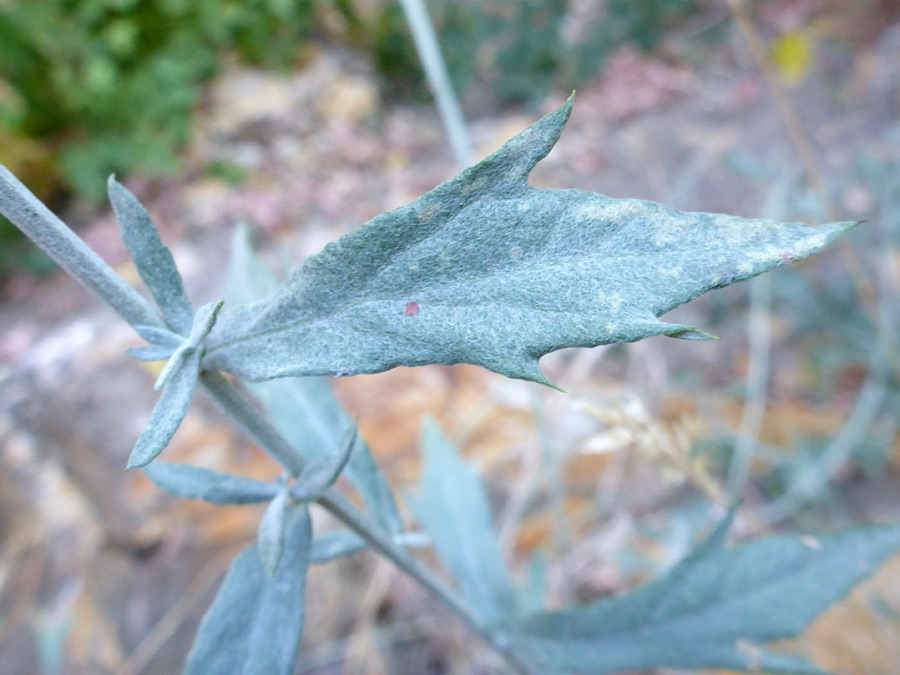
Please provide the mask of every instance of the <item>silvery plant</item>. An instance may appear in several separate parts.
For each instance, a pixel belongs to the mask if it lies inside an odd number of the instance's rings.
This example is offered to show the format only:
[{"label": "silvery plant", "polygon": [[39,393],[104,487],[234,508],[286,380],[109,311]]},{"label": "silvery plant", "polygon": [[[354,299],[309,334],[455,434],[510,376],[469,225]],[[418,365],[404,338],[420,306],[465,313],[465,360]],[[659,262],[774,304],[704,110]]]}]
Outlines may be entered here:
[{"label": "silvery plant", "polygon": [[[802,658],[766,649],[766,643],[797,635],[900,547],[900,526],[866,527],[811,537],[775,536],[729,546],[726,540],[735,509],[683,560],[635,592],[555,612],[524,602],[501,557],[483,484],[433,422],[426,422],[421,439],[425,462],[420,490],[407,500],[447,576],[436,573],[416,555],[389,484],[324,378],[431,364],[475,364],[503,376],[552,386],[538,365],[542,355],[567,347],[589,347],[661,336],[704,341],[712,336],[692,326],[665,323],[657,317],[701,294],[811,256],[856,224],[847,222],[817,226],[677,211],[648,201],[613,199],[580,190],[535,189],[527,184],[530,171],[555,145],[572,110],[572,99],[482,161],[401,209],[380,215],[306,260],[280,285],[253,255],[244,233],[236,236],[227,294],[215,302],[194,308],[174,262],[144,207],[112,177],[107,188],[125,244],[156,306],[137,293],[5,169],[0,166],[0,210],[61,266],[113,308],[147,344],[129,353],[142,361],[167,361],[155,386],[161,393],[148,426],[135,443],[127,468],[142,471],[160,488],[181,497],[221,504],[267,504],[256,542],[235,559],[199,629],[184,669],[187,674],[290,674],[303,657],[299,650],[305,615],[304,596],[308,567],[368,549],[388,559],[496,652],[507,671],[521,673],[603,673],[642,668],[722,668],[750,672],[821,674],[821,670]],[[266,482],[158,460],[184,417],[198,385],[285,471],[280,480]],[[345,528],[318,536],[308,512],[314,505],[331,513]],[[334,484],[339,475],[359,496],[362,509]]]}]

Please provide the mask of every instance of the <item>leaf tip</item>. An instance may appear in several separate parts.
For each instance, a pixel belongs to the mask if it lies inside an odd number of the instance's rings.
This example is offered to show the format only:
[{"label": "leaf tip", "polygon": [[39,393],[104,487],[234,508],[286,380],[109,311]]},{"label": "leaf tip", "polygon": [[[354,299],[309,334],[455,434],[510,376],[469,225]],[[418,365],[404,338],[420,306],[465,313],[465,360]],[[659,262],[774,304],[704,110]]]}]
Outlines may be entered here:
[{"label": "leaf tip", "polygon": [[127,462],[125,469],[127,472],[134,469],[147,467],[147,466],[152,460],[152,458],[144,458],[137,456],[135,452],[132,452]]}]

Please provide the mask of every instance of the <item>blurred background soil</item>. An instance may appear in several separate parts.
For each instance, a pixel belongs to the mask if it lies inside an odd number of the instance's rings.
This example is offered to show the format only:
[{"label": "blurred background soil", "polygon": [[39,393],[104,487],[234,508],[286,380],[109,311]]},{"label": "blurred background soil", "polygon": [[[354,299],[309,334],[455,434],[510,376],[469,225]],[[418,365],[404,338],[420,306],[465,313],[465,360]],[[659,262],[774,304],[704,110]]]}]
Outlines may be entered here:
[{"label": "blurred background soil", "polygon": [[[900,247],[900,6],[894,2],[789,1],[752,3],[742,23],[726,2],[660,2],[669,14],[625,20],[623,3],[555,2],[487,3],[498,31],[465,54],[476,28],[461,1],[434,10],[479,158],[563,102],[577,83],[576,109],[557,147],[535,172],[531,183],[661,201],[677,208],[794,220],[868,220],[838,246],[802,264],[703,297],[667,317],[720,335],[714,344],[663,339],[548,355],[541,366],[562,393],[466,366],[406,369],[333,381],[400,497],[418,481],[418,432],[423,415],[432,414],[487,478],[503,550],[518,579],[544,564],[549,607],[588,601],[634,587],[684,555],[736,495],[743,498],[736,536],[900,520],[898,414]],[[126,358],[124,350],[142,344],[128,327],[66,276],[49,273],[13,239],[4,238],[0,324],[0,673],[170,673],[179,671],[197,625],[233,555],[252,540],[261,514],[256,507],[219,507],[167,497],[136,472],[123,472],[125,461],[155,402],[154,369]],[[275,65],[226,50],[189,102],[189,129],[168,167],[133,165],[120,178],[144,203],[173,252],[195,305],[219,298],[234,226],[247,222],[265,260],[281,272],[380,212],[405,204],[458,171],[415,63],[399,10],[382,2],[342,3],[370,22],[354,26],[351,13],[328,9],[307,32],[282,36],[289,58]],[[370,553],[311,569],[301,673],[501,673],[500,664],[425,594]],[[900,660],[900,560],[893,561],[793,645],[833,673],[896,674]],[[11,124],[16,142],[0,141],[0,159],[53,204],[68,223],[130,282],[138,283],[109,210],[66,176],[80,128],[42,136]],[[236,473],[273,478],[278,467],[230,427],[210,402],[198,396],[165,458]],[[611,36],[579,35],[599,23],[597,13],[631,27]],[[22,28],[0,10],[0,38]],[[324,513],[313,514],[317,528],[332,526]],[[596,55],[566,48],[594,44]]]}]

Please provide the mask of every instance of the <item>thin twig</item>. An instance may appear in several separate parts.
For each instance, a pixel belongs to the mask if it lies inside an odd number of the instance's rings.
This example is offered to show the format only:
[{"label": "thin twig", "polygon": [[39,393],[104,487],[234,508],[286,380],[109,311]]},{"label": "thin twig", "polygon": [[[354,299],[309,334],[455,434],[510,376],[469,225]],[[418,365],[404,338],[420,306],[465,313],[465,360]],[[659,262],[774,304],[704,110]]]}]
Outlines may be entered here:
[{"label": "thin twig", "polygon": [[467,128],[456,96],[453,89],[434,29],[426,7],[422,0],[399,0],[413,36],[414,42],[430,88],[435,99],[450,145],[460,169],[465,169],[473,164],[473,151]]},{"label": "thin twig", "polygon": [[802,163],[810,181],[817,193],[826,212],[833,221],[831,202],[827,193],[826,184],[819,169],[812,146],[784,90],[772,69],[767,58],[765,47],[748,14],[743,0],[728,0],[729,5],[749,48],[753,59],[764,78],[794,147]]}]

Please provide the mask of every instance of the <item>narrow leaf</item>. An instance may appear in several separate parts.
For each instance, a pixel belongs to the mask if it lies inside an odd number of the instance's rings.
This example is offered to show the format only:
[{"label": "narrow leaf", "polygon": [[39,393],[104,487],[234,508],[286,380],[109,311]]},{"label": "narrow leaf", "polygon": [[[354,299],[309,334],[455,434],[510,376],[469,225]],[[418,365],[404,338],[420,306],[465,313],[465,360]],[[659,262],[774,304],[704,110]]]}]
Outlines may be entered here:
[{"label": "narrow leaf", "polygon": [[132,194],[111,176],[108,182],[109,197],[119,224],[123,241],[143,280],[146,284],[170,327],[185,336],[191,328],[193,313],[191,304],[184,290],[182,280],[170,251],[162,242],[156,228],[145,209]]},{"label": "narrow leaf", "polygon": [[158,461],[147,466],[142,470],[154,484],[173,495],[191,499],[198,499],[217,504],[250,504],[270,501],[278,494],[279,488],[275,484],[239,476],[230,475],[192,466]]},{"label": "narrow leaf", "polygon": [[287,515],[287,533],[280,566],[272,579],[264,572],[256,546],[249,547],[233,563],[212,606],[203,619],[185,668],[186,675],[290,675],[293,671],[297,652],[302,634],[304,617],[304,592],[312,535],[310,519],[306,507],[294,506]]},{"label": "narrow leaf", "polygon": [[491,523],[491,514],[484,488],[477,474],[461,460],[456,450],[443,435],[432,420],[426,420],[423,427],[422,446],[425,462],[418,494],[409,496],[408,501],[416,517],[426,529],[443,564],[455,577],[465,598],[476,608],[487,623],[499,623],[513,610],[514,602],[513,590],[497,544],[497,538]]},{"label": "narrow leaf", "polygon": [[[251,384],[251,391],[261,402],[278,429],[305,458],[311,460],[327,454],[339,446],[340,439],[354,423],[335,398],[329,385],[323,378],[303,377]],[[362,438],[358,438],[343,475],[361,495],[368,510],[389,533],[397,535],[402,531],[402,523],[390,485]],[[246,228],[238,228],[232,242],[226,294],[226,305],[234,308],[259,299],[277,286],[274,278],[256,257],[250,246]]]},{"label": "narrow leaf", "polygon": [[293,497],[298,500],[313,500],[326,491],[337,479],[347,464],[359,434],[355,425],[346,433],[338,450],[332,454],[318,457],[310,462],[296,480],[290,492]]},{"label": "narrow leaf", "polygon": [[184,336],[176,334],[168,330],[156,327],[138,325],[133,328],[143,339],[152,344],[174,348],[180,346],[184,340]]},{"label": "narrow leaf", "polygon": [[270,503],[260,525],[257,541],[260,561],[264,570],[269,577],[273,577],[277,570],[282,554],[285,543],[286,532],[285,532],[289,493],[287,489],[282,489]]},{"label": "narrow leaf", "polygon": [[664,324],[657,317],[707,291],[812,255],[855,224],[839,223],[817,227],[700,213],[684,213],[642,200],[616,200],[585,191],[536,189],[526,183],[532,168],[554,147],[571,112],[571,100],[486,159],[407,206],[378,217],[311,257],[268,299],[224,316],[208,341],[207,363],[252,380],[302,375],[374,373],[402,365],[472,363],[511,377],[546,382],[537,365],[541,355],[566,347],[588,347],[661,335],[695,339],[710,337],[693,327]]},{"label": "narrow leaf", "polygon": [[156,362],[170,359],[174,351],[171,347],[167,347],[160,345],[148,345],[140,347],[127,349],[126,353],[133,358],[146,362]]},{"label": "narrow leaf", "polygon": [[310,564],[323,564],[348,555],[363,551],[367,548],[366,542],[358,535],[349,531],[341,531],[323,535],[313,540],[310,558]]},{"label": "narrow leaf", "polygon": [[127,469],[146,466],[165,448],[180,425],[188,409],[198,379],[200,354],[195,351],[183,361],[181,365],[173,374],[153,410],[149,424],[139,438],[128,460]]},{"label": "narrow leaf", "polygon": [[665,575],[628,595],[569,611],[541,613],[523,621],[511,633],[512,645],[538,669],[599,673],[658,667],[687,668],[725,668],[743,671],[823,675],[823,671],[801,659],[764,650],[765,643],[798,635],[823,611],[843,598],[855,585],[873,573],[876,567],[900,548],[900,527],[877,527],[849,530],[813,539],[793,536],[779,536],[755,540],[733,549],[726,549],[724,539],[731,520],[730,515],[700,547]]}]

